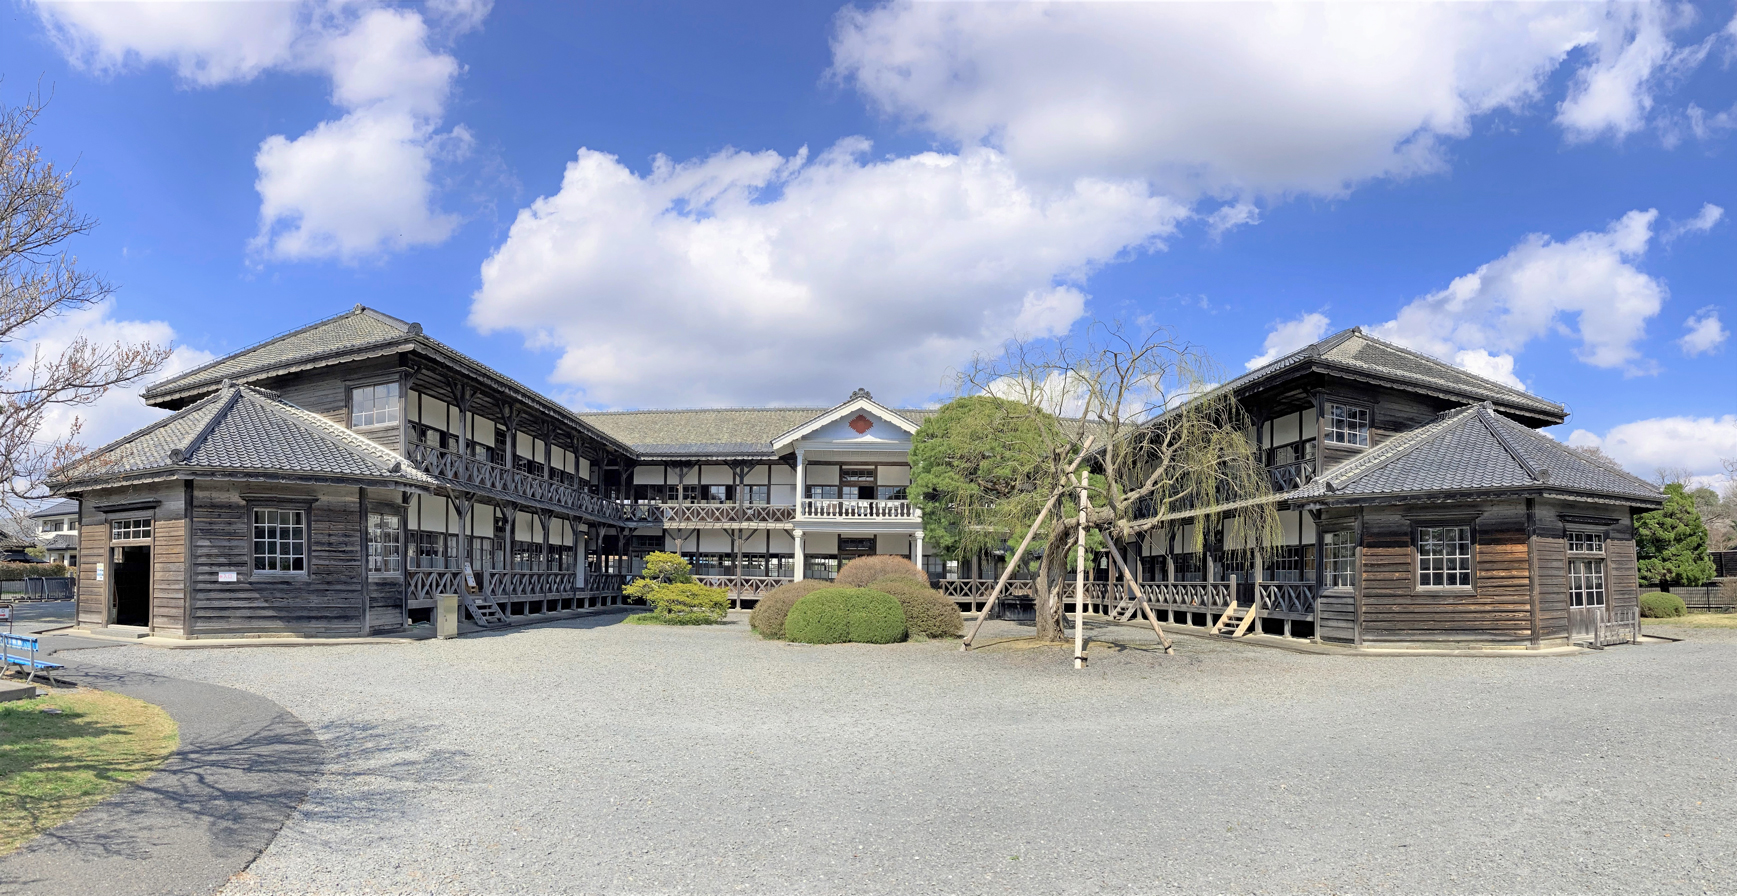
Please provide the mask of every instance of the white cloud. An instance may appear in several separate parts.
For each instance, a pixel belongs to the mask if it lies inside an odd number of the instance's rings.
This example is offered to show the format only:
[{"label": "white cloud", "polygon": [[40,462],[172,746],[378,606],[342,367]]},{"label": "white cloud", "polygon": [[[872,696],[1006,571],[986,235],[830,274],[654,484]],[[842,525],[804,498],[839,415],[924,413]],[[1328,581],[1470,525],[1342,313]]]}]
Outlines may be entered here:
[{"label": "white cloud", "polygon": [[[1690,4],[1646,3],[1612,3],[1604,6],[1605,19],[1592,46],[1592,61],[1577,72],[1566,98],[1558,107],[1557,121],[1571,142],[1583,142],[1607,136],[1621,139],[1648,126],[1658,95],[1682,81],[1699,66],[1719,43],[1729,41],[1730,35],[1737,32],[1737,18],[1724,29],[1715,30],[1698,42],[1678,47],[1668,35],[1694,23],[1699,14]],[[1680,139],[1680,128],[1675,122],[1681,113],[1670,112],[1658,118],[1665,144],[1673,147]],[[1704,138],[1703,129],[1697,125],[1692,130]],[[1691,104],[1691,117],[1699,109]]]},{"label": "white cloud", "polygon": [[1251,203],[1239,202],[1222,206],[1207,217],[1208,228],[1210,236],[1215,239],[1221,238],[1224,233],[1239,226],[1257,224],[1260,220],[1259,209]]},{"label": "white cloud", "polygon": [[567,168],[560,191],[521,211],[503,245],[484,263],[470,321],[484,332],[518,328],[535,344],[562,351],[553,379],[579,389],[581,402],[596,406],[838,401],[872,371],[874,391],[886,400],[920,399],[940,390],[947,369],[1009,337],[1063,334],[1084,312],[1085,295],[1074,285],[1097,265],[1156,245],[1188,212],[1138,183],[1082,180],[1061,191],[1034,190],[992,149],[868,161],[869,142],[852,137],[813,159],[729,150],[681,165],[659,157],[648,175],[639,177],[609,155],[584,149]]},{"label": "white cloud", "polygon": [[1737,413],[1716,417],[1692,417],[1678,416],[1640,420],[1615,426],[1601,436],[1585,429],[1575,430],[1567,441],[1571,446],[1597,446],[1635,474],[1645,476],[1658,469],[1686,469],[1700,476],[1713,476],[1722,472],[1721,459],[1737,457]]},{"label": "white cloud", "polygon": [[1723,325],[1715,307],[1709,306],[1701,309],[1685,321],[1686,334],[1678,341],[1685,355],[1692,357],[1716,351],[1722,346],[1729,336],[1729,332]]},{"label": "white cloud", "polygon": [[[865,11],[845,9],[834,37],[834,72],[887,112],[964,145],[989,144],[1003,149],[1023,175],[1066,181],[1076,176],[1143,177],[1178,195],[1264,196],[1294,192],[1334,194],[1368,178],[1436,170],[1442,166],[1441,141],[1466,135],[1478,114],[1527,104],[1573,48],[1599,40],[1604,8],[1585,4],[984,4],[895,2]],[[1605,40],[1620,50],[1638,38],[1632,22],[1626,35],[1606,26]]]},{"label": "white cloud", "polygon": [[[250,245],[263,256],[280,259],[338,258],[349,261],[446,239],[458,221],[438,210],[432,178],[437,164],[468,149],[470,138],[462,126],[443,133],[438,130],[459,65],[451,55],[436,51],[423,13],[367,2],[306,0],[280,3],[38,3],[39,16],[69,59],[101,74],[112,74],[147,64],[169,64],[187,85],[207,87],[249,79],[265,71],[317,72],[332,78],[332,102],[347,113],[293,139],[277,134],[264,139],[256,156],[261,207],[259,231]],[[447,0],[428,7],[445,38],[477,26],[491,5],[485,0]]]},{"label": "white cloud", "polygon": [[110,76],[151,64],[167,64],[184,82],[202,87],[250,79],[266,70],[291,63],[295,40],[309,24],[309,10],[295,3],[37,2],[38,12],[51,38],[71,62],[96,73]]},{"label": "white cloud", "polygon": [[[215,359],[214,354],[178,345],[164,369],[144,382],[125,388],[113,389],[93,403],[77,407],[52,407],[46,414],[37,438],[45,444],[70,432],[76,418],[82,423],[77,441],[89,448],[96,448],[163,417],[168,412],[146,406],[138,396],[147,384],[196,368]],[[152,343],[161,346],[175,344],[175,332],[167,322],[115,319],[115,301],[110,301],[55,317],[26,334],[8,360],[26,359],[36,351],[46,358],[57,357],[81,334],[97,345]]]},{"label": "white cloud", "polygon": [[1512,356],[1532,340],[1557,332],[1579,338],[1578,358],[1591,365],[1638,373],[1651,372],[1636,346],[1649,320],[1658,314],[1667,293],[1665,286],[1633,265],[1647,250],[1657,211],[1631,211],[1604,230],[1585,232],[1559,243],[1542,234],[1528,235],[1506,255],[1454,280],[1447,288],[1412,301],[1391,321],[1374,328],[1375,335],[1445,359],[1516,386]]},{"label": "white cloud", "polygon": [[1278,323],[1269,331],[1263,346],[1263,353],[1245,362],[1245,368],[1252,369],[1267,364],[1319,340],[1326,335],[1330,320],[1322,313],[1308,312],[1291,321]]},{"label": "white cloud", "polygon": [[1694,233],[1706,233],[1723,218],[1724,212],[1722,207],[1706,202],[1697,215],[1688,221],[1674,222],[1661,235],[1661,241],[1670,242],[1683,235]]}]

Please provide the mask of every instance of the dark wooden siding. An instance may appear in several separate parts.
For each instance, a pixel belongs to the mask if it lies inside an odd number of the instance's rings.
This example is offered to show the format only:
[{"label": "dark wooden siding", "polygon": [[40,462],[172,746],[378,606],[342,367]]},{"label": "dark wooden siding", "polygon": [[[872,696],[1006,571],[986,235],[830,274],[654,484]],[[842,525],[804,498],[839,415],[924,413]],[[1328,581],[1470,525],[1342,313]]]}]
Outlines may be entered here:
[{"label": "dark wooden siding", "polygon": [[1568,605],[1566,581],[1566,554],[1562,528],[1549,503],[1541,502],[1536,513],[1536,533],[1532,539],[1540,618],[1539,633],[1540,639],[1545,641],[1566,639],[1568,635]]},{"label": "dark wooden siding", "polygon": [[[367,360],[277,377],[261,382],[262,387],[275,391],[286,401],[301,408],[321,415],[338,425],[348,428],[348,387],[351,381],[384,375],[398,368],[396,356]],[[398,425],[365,428],[356,432],[394,451],[402,451],[402,427]]]},{"label": "dark wooden siding", "polygon": [[[1475,545],[1473,559],[1474,585],[1469,591],[1432,591],[1415,587],[1412,521],[1404,507],[1370,508],[1365,515],[1362,589],[1362,641],[1528,641],[1531,637],[1531,603],[1528,546],[1523,500],[1466,505],[1466,517],[1473,520]],[[1452,512],[1443,506],[1431,506],[1428,513]]]},{"label": "dark wooden siding", "polygon": [[[110,513],[98,508],[144,501],[158,501],[152,512],[150,629],[161,634],[182,634],[184,615],[184,484],[179,480],[91,491],[81,494],[79,576],[76,617],[80,625],[106,626],[109,620],[109,592],[113,578],[113,563],[109,556]],[[103,564],[105,575],[98,581],[97,564]],[[136,515],[139,511],[125,511],[113,515]]]},{"label": "dark wooden siding", "polygon": [[[356,490],[340,488],[269,490],[262,486],[249,486],[248,495],[279,491],[288,499],[316,498],[309,515],[309,573],[305,579],[276,580],[251,577],[251,527],[242,488],[234,483],[200,482],[195,495],[195,596],[193,608],[193,634],[203,636],[228,633],[287,632],[307,634],[356,635],[362,631],[362,543]],[[236,571],[238,582],[218,582],[220,571]]]},{"label": "dark wooden siding", "polygon": [[[369,612],[369,628],[371,633],[401,630],[404,626],[405,618],[406,583],[403,575],[395,576],[370,576],[368,584]],[[396,503],[384,503],[376,499],[383,493],[377,490],[370,490],[369,508],[373,512],[403,516],[405,507]]]},{"label": "dark wooden siding", "polygon": [[[1568,596],[1566,534],[1570,528],[1604,531],[1606,539],[1606,606],[1611,609],[1638,607],[1639,590],[1632,521],[1629,509],[1620,507],[1546,499],[1537,502],[1534,539],[1541,613],[1541,636],[1545,641],[1568,638]],[[1581,520],[1616,520],[1607,527]],[[1571,524],[1564,516],[1580,518]]]},{"label": "dark wooden siding", "polygon": [[1328,641],[1350,643],[1354,641],[1356,633],[1355,616],[1355,596],[1348,592],[1332,592],[1322,595],[1318,602],[1318,622],[1321,639]]}]

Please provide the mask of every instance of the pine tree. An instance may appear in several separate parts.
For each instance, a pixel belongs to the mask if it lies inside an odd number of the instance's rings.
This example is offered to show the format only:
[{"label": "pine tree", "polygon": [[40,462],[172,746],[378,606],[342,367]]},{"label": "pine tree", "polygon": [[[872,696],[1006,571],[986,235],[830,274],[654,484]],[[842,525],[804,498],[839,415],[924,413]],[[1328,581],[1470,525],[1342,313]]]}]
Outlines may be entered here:
[{"label": "pine tree", "polygon": [[1666,501],[1661,509],[1636,517],[1636,540],[1640,580],[1658,583],[1666,591],[1671,585],[1698,586],[1713,578],[1715,570],[1708,553],[1708,532],[1692,498],[1681,483],[1665,485]]}]

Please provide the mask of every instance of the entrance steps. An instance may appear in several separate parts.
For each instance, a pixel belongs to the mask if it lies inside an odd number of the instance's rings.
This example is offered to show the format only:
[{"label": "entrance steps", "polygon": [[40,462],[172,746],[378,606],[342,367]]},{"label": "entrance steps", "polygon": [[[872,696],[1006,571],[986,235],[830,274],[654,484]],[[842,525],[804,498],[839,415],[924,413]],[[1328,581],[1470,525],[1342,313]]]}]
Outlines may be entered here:
[{"label": "entrance steps", "polygon": [[88,629],[89,634],[101,637],[136,640],[147,638],[152,634],[149,628],[141,626],[117,625],[93,626]]},{"label": "entrance steps", "polygon": [[473,618],[480,626],[491,627],[505,623],[507,619],[494,600],[486,596],[478,595],[466,595],[465,604],[470,611]]},{"label": "entrance steps", "polygon": [[1231,604],[1221,616],[1211,631],[1215,634],[1230,638],[1238,638],[1246,636],[1256,616],[1254,610],[1256,606],[1252,603],[1248,605]]}]

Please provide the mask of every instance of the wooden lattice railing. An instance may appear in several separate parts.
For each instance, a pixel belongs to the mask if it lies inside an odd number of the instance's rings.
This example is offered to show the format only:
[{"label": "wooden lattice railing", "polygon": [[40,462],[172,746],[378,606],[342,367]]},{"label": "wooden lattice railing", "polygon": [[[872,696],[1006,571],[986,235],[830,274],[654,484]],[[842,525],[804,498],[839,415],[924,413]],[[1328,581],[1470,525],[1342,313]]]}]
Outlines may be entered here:
[{"label": "wooden lattice railing", "polygon": [[652,521],[651,511],[642,506],[600,497],[557,481],[428,445],[411,443],[406,454],[411,462],[424,473],[456,483],[470,490],[488,493],[509,500],[527,502],[608,522],[629,523]]},{"label": "wooden lattice railing", "polygon": [[725,589],[733,602],[745,598],[756,598],[781,585],[791,583],[794,579],[774,577],[735,576],[694,576],[695,581],[708,587]]},{"label": "wooden lattice railing", "polygon": [[721,526],[751,524],[787,524],[795,517],[795,507],[788,505],[741,505],[721,504],[636,504],[634,509],[643,511],[648,518],[672,527],[717,525]]},{"label": "wooden lattice railing", "polygon": [[1271,466],[1268,470],[1274,490],[1281,492],[1290,491],[1308,484],[1313,480],[1315,472],[1315,459],[1309,459]]},{"label": "wooden lattice railing", "polygon": [[1231,584],[1227,582],[1150,582],[1139,584],[1148,602],[1156,607],[1187,611],[1191,610],[1216,611],[1226,609],[1232,601]]},{"label": "wooden lattice railing", "polygon": [[[482,595],[498,599],[593,593],[620,593],[625,577],[619,574],[589,574],[583,591],[577,587],[577,573],[570,571],[479,570],[474,573]],[[408,571],[409,599],[415,601],[433,600],[440,594],[465,594],[464,573],[459,570],[433,569],[414,569]]]},{"label": "wooden lattice railing", "polygon": [[1314,583],[1278,582],[1260,582],[1253,585],[1262,616],[1307,621],[1314,621],[1316,606],[1316,592]]}]

